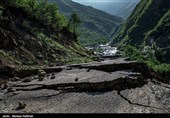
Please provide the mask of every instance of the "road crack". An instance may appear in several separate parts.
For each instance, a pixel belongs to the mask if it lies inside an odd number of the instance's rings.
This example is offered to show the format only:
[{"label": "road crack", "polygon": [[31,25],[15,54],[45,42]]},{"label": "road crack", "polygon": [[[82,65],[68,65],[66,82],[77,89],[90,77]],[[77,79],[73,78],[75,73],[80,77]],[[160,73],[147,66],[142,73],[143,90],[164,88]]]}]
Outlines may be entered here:
[{"label": "road crack", "polygon": [[153,106],[145,105],[137,103],[134,103],[130,100],[121,94],[121,91],[116,92],[118,93],[118,95],[130,104],[133,105],[135,105],[143,107],[147,107],[161,110],[165,112],[166,112],[164,109]]}]

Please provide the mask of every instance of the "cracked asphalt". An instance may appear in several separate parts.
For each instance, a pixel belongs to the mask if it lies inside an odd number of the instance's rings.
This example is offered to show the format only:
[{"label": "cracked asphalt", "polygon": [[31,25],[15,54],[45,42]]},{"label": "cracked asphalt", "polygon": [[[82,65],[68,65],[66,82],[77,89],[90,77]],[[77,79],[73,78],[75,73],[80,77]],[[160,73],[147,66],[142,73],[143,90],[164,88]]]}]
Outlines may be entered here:
[{"label": "cracked asphalt", "polygon": [[[139,72],[132,72],[133,68],[119,69],[115,71],[111,72],[103,71],[103,68],[101,69],[101,65],[112,65],[120,63],[127,64],[132,62],[125,62],[121,59],[118,61],[109,60],[102,62],[98,62],[82,65],[81,66],[86,68],[78,68],[74,66],[67,66],[73,68],[69,69],[63,66],[64,69],[60,72],[55,72],[55,79],[50,79],[50,76],[45,78],[43,81],[39,81],[36,79],[34,79],[30,82],[24,83],[20,81],[16,82],[9,82],[10,86],[17,90],[14,92],[7,93],[7,90],[0,90],[0,113],[168,113],[170,109],[170,85],[168,84],[158,83],[153,81],[148,78],[143,78],[142,82],[136,82],[140,74]],[[17,110],[19,100],[27,104],[24,109]],[[123,84],[125,78],[127,80],[127,76],[130,81],[128,85]],[[78,81],[75,81],[75,78],[78,78]],[[134,77],[129,77],[131,74]],[[100,69],[96,69],[98,66]],[[145,83],[141,83],[144,81],[145,79]],[[102,91],[99,90],[102,89]]]}]

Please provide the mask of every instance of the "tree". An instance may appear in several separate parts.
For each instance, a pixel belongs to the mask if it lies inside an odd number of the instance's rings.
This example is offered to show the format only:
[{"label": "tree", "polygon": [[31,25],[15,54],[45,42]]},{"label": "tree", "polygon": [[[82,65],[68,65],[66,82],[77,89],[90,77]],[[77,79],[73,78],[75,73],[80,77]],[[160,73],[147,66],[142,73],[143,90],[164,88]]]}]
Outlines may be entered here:
[{"label": "tree", "polygon": [[81,22],[81,20],[77,13],[74,11],[72,14],[68,24],[68,27],[71,31],[72,29],[75,34],[78,26]]}]

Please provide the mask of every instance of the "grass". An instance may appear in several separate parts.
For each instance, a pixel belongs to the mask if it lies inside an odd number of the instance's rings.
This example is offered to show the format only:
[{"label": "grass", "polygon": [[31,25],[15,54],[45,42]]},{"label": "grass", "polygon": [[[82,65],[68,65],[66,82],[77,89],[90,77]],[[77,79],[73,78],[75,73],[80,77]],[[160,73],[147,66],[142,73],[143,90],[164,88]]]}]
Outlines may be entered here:
[{"label": "grass", "polygon": [[66,48],[60,44],[53,40],[48,37],[42,33],[38,32],[36,33],[37,39],[41,40],[49,46],[49,48],[55,49],[58,48],[56,49],[61,49],[66,50]]},{"label": "grass", "polygon": [[146,61],[146,63],[149,67],[153,69],[157,72],[161,73],[162,74],[166,73],[170,73],[170,64],[162,63],[156,64],[151,61]]},{"label": "grass", "polygon": [[16,64],[21,64],[18,60],[14,59],[14,58],[3,50],[0,50],[0,55],[8,60],[9,60],[15,63]]}]

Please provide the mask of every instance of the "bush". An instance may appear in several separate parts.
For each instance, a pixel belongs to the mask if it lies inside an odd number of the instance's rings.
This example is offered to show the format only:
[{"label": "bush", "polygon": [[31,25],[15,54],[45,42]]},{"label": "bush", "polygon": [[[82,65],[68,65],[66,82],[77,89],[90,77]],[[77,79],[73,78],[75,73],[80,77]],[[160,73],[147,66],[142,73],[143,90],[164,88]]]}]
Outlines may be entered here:
[{"label": "bush", "polygon": [[145,51],[140,51],[134,47],[129,45],[125,46],[125,45],[121,47],[121,49],[123,53],[123,54],[125,57],[129,57],[132,60],[134,60],[145,63],[151,68],[157,72],[162,73],[160,74],[166,73],[166,74],[170,73],[170,64],[161,63],[157,60],[155,55],[157,55],[158,57],[159,53],[158,51],[162,52],[161,51],[159,48],[154,50],[152,50],[156,47],[151,47],[149,48],[148,46],[147,50],[145,47]]},{"label": "bush", "polygon": [[128,45],[127,46],[123,46],[123,48],[121,50],[123,51],[123,55],[126,56],[128,56],[131,60],[135,60],[140,62],[144,62],[144,56],[139,52],[140,51],[135,48],[135,47]]}]

